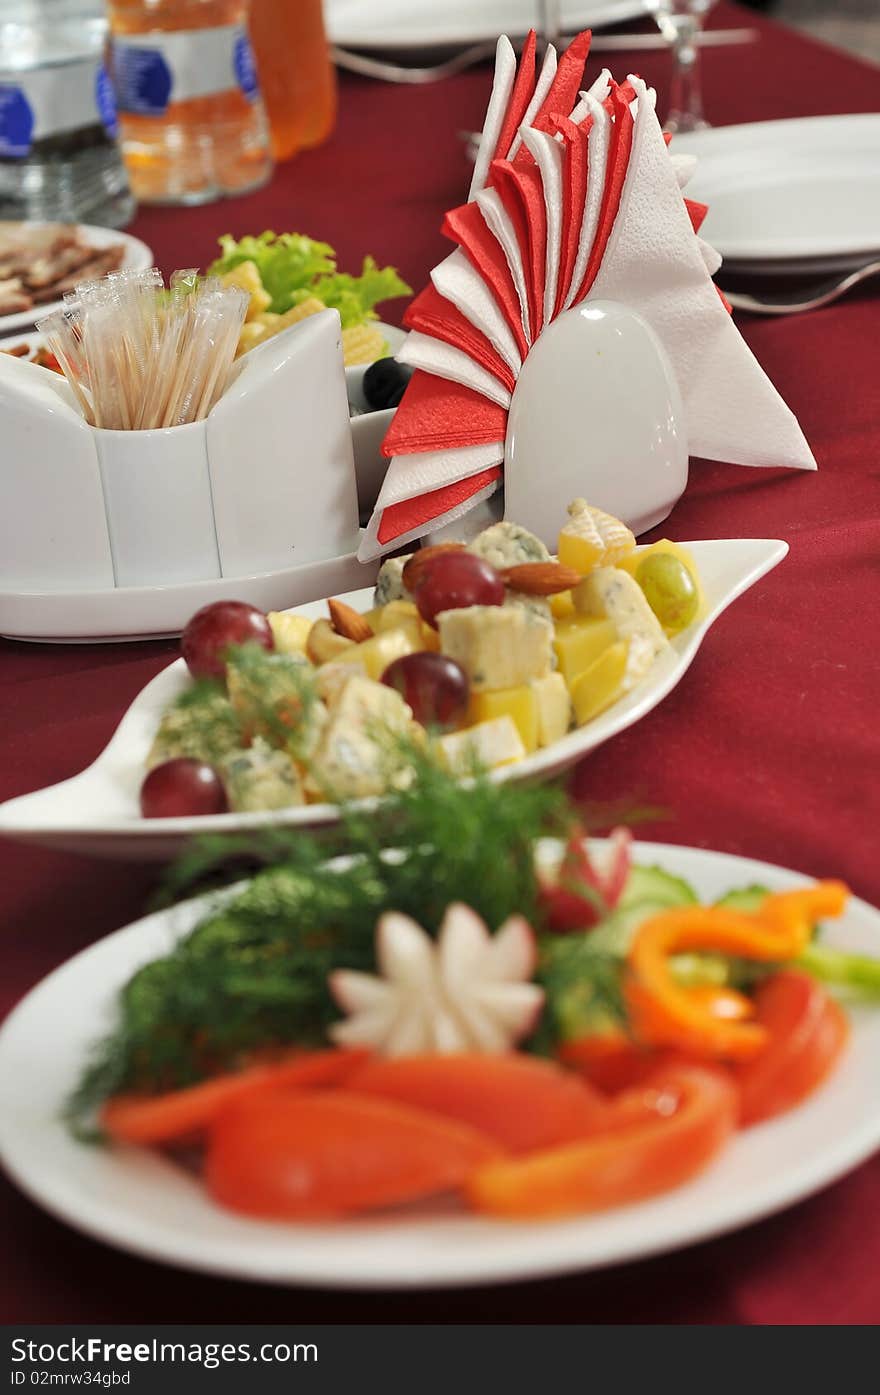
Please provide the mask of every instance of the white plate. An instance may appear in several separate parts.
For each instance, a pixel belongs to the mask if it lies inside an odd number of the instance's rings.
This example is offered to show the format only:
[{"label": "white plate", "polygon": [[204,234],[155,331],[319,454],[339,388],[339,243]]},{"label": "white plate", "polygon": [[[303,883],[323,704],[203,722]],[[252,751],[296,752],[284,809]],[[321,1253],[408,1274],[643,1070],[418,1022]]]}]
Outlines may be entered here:
[{"label": "white plate", "polygon": [[[154,255],[151,249],[139,239],[118,230],[98,226],[79,224],[76,229],[87,243],[98,250],[115,243],[121,243],[126,247],[121,268],[128,270],[143,269],[154,265]],[[31,309],[0,317],[0,334],[6,334],[20,326],[33,326],[36,320],[60,307],[64,302],[59,300],[46,304],[42,304]],[[33,227],[43,227],[47,224],[33,223]]]},{"label": "white plate", "polygon": [[[511,1223],[427,1208],[355,1222],[304,1225],[251,1221],[214,1206],[198,1180],[156,1154],[137,1149],[100,1149],[75,1143],[59,1120],[60,1110],[86,1060],[90,1045],[109,1026],[116,994],[136,969],[163,953],[205,913],[207,897],[142,920],[98,942],[55,971],[23,1000],[0,1032],[0,1156],[14,1181],[39,1205],[84,1233],[141,1256],[201,1271],[267,1282],[369,1288],[480,1284],[580,1271],[669,1251],[744,1226],[808,1196],[862,1162],[880,1144],[880,1099],[875,1068],[880,1051],[880,1010],[852,1009],[853,1031],[847,1053],[833,1078],[800,1109],[739,1134],[702,1177],[652,1200],[592,1216],[541,1223]],[[693,883],[702,900],[713,900],[732,888],[759,882],[779,891],[801,884],[799,875],[758,862],[712,852],[647,843],[635,845],[635,860],[658,864]],[[875,953],[880,936],[880,912],[854,899],[842,920],[828,929],[829,943]]]},{"label": "white plate", "polygon": [[284,609],[307,598],[322,597],[374,579],[379,563],[361,563],[354,552],[337,557],[305,563],[278,571],[161,586],[108,588],[90,591],[20,591],[0,588],[0,636],[22,640],[58,643],[120,642],[177,636],[197,609],[213,601],[231,598],[245,600],[265,610]]},{"label": "white plate", "polygon": [[[476,43],[495,39],[501,32],[519,38],[538,23],[538,0],[467,0],[435,0],[431,3],[414,4],[407,0],[327,0],[325,10],[328,38],[339,46],[357,48],[426,48],[436,46]],[[570,34],[587,27],[600,27],[629,20],[647,13],[647,0],[562,0],[561,16],[564,33]]]},{"label": "white plate", "polygon": [[[139,816],[138,797],[146,757],[164,710],[188,684],[188,672],[180,659],[158,674],[135,699],[107,747],[88,769],[63,783],[0,804],[0,834],[19,840],[101,856],[150,859],[173,857],[192,836],[212,832],[235,832],[269,824],[305,827],[335,822],[339,812],[334,804],[315,804],[272,812],[145,820]],[[550,777],[571,766],[588,753],[650,712],[678,684],[695,656],[707,630],[728,605],[783,559],[789,546],[779,540],[739,539],[687,543],[700,573],[708,604],[707,615],[677,636],[640,685],[592,721],[556,743],[494,773],[495,780]],[[373,604],[370,590],[341,597],[357,609],[366,610]],[[297,608],[313,618],[327,613],[324,601]]]},{"label": "white plate", "polygon": [[699,162],[686,193],[710,207],[700,233],[722,254],[728,271],[768,262],[771,270],[788,261],[807,273],[869,258],[880,250],[880,113],[785,120],[718,128],[674,137],[673,152],[695,154]]}]

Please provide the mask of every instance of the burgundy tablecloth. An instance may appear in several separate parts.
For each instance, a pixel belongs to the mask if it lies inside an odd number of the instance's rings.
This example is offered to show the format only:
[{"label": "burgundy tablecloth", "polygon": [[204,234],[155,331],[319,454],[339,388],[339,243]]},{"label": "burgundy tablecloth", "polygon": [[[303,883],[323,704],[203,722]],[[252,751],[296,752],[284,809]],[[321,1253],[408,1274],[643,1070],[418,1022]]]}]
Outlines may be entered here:
[{"label": "burgundy tablecloth", "polygon": [[[837,305],[798,319],[743,320],[742,330],[801,421],[821,467],[817,475],[692,462],[692,484],[664,530],[677,539],[767,535],[789,539],[790,559],[730,610],[713,629],[685,680],[656,713],[585,761],[575,777],[578,792],[598,799],[639,793],[670,812],[645,835],[748,855],[820,874],[840,874],[858,893],[880,903],[877,815],[880,617],[880,297],[867,289]],[[864,1323],[880,1319],[880,1160],[876,1159],[827,1191],[770,1221],[683,1253],[584,1276],[486,1290],[383,1296],[266,1288],[190,1275],[122,1255],[64,1229],[2,1183],[7,1321],[594,1321]],[[280,169],[269,187],[245,199],[198,210],[144,210],[132,229],[151,243],[164,270],[210,260],[218,233],[298,228],[332,241],[347,267],[367,251],[398,266],[417,288],[445,248],[438,229],[442,210],[461,201],[468,177],[457,132],[480,122],[489,83],[485,68],[423,91],[344,80],[339,127],[331,144]],[[4,735],[0,799],[76,774],[99,752],[129,701],[175,652],[171,643],[59,648],[0,642],[0,730]],[[45,973],[88,943],[140,914],[155,878],[150,868],[118,865],[0,845],[3,950],[2,997],[8,1007]],[[761,43],[705,54],[708,116],[715,122],[880,109],[880,72],[722,3],[715,24],[758,23]],[[664,96],[669,66],[665,56],[645,56],[640,68]]]}]

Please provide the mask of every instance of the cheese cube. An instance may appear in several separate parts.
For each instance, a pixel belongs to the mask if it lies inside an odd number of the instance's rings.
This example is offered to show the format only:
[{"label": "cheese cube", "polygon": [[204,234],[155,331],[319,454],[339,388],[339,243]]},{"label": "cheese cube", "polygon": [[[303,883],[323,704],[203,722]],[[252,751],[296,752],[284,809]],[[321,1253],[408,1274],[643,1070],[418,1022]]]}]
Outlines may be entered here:
[{"label": "cheese cube", "polygon": [[383,562],[378,572],[374,597],[374,605],[379,608],[395,600],[409,599],[410,595],[403,583],[402,576],[404,566],[412,554],[390,558]]},{"label": "cheese cube", "polygon": [[416,651],[421,645],[402,629],[396,629],[382,630],[371,638],[355,645],[345,656],[348,661],[360,661],[365,667],[368,677],[378,682],[385,670],[394,660]]},{"label": "cheese cube", "polygon": [[574,604],[571,591],[564,591],[555,594],[549,598],[551,614],[554,620],[559,620],[569,618],[575,614]]},{"label": "cheese cube", "polygon": [[423,648],[423,634],[424,624],[414,602],[401,600],[391,602],[378,612],[378,623],[377,634],[397,630],[403,631],[411,641],[414,651]]},{"label": "cheese cube", "polygon": [[337,800],[359,798],[383,793],[412,774],[404,752],[399,745],[399,738],[411,734],[412,711],[396,691],[368,678],[352,677],[344,686],[332,709],[322,741],[311,762],[311,778],[327,798]]},{"label": "cheese cube", "polygon": [[237,812],[252,812],[278,809],[304,804],[305,796],[300,775],[289,755],[283,751],[273,749],[258,737],[250,748],[229,752],[221,762],[220,769],[231,807]]},{"label": "cheese cube", "polygon": [[628,661],[624,687],[627,692],[643,677],[658,655],[668,648],[668,641],[658,620],[637,583],[628,572],[616,567],[602,567],[596,569],[580,583],[573,593],[575,605],[579,612],[594,617],[604,617],[612,623],[618,639],[629,642]]},{"label": "cheese cube", "polygon": [[532,562],[549,560],[550,554],[544,543],[520,524],[507,521],[501,521],[482,531],[468,546],[467,550],[499,569]]},{"label": "cheese cube", "polygon": [[276,652],[287,654],[305,654],[306,645],[313,622],[305,616],[284,612],[268,612],[267,618],[271,626]]},{"label": "cheese cube", "polygon": [[463,731],[448,734],[440,738],[439,745],[446,766],[453,773],[463,777],[475,774],[482,769],[493,769],[522,759],[527,753],[515,724],[508,714],[489,721],[482,722]]},{"label": "cheese cube", "polygon": [[559,670],[569,685],[582,672],[591,665],[603,650],[615,642],[617,635],[613,624],[608,620],[583,616],[576,616],[570,620],[562,620],[557,624],[553,644]]},{"label": "cheese cube", "polygon": [[361,660],[342,658],[323,664],[317,669],[315,677],[316,687],[319,696],[329,707],[334,705],[346,684],[353,677],[368,677],[366,669]]},{"label": "cheese cube", "polygon": [[571,724],[571,699],[565,679],[561,672],[555,672],[533,682],[531,687],[536,699],[538,726],[538,747],[548,747],[567,733]]},{"label": "cheese cube", "polygon": [[558,559],[561,564],[571,567],[585,575],[595,566],[613,564],[635,549],[635,536],[621,521],[579,499],[569,505],[569,521],[561,530],[558,541]]},{"label": "cheese cube", "polygon": [[623,694],[627,666],[628,646],[625,642],[619,641],[603,651],[591,667],[577,677],[571,691],[576,723],[580,727],[596,716]]},{"label": "cheese cube", "polygon": [[541,617],[521,607],[474,606],[441,612],[438,618],[441,651],[458,662],[468,674],[473,692],[512,688],[550,672],[552,664],[552,627]]},{"label": "cheese cube", "polygon": [[472,724],[487,722],[506,715],[514,722],[526,751],[531,752],[537,749],[539,742],[539,719],[538,702],[534,684],[487,692],[472,693],[469,709],[469,718]]}]

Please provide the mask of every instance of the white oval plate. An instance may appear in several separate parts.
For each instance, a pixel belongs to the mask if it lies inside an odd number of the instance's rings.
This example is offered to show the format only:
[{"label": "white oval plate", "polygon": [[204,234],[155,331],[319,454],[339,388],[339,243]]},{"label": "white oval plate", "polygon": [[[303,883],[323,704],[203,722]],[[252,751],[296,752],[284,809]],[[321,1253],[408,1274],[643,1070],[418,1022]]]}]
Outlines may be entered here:
[{"label": "white oval plate", "polygon": [[[140,270],[154,265],[154,252],[139,239],[116,229],[80,224],[75,229],[86,242],[97,250],[115,243],[122,243],[125,249],[122,265],[124,270]],[[0,317],[0,334],[6,334],[18,327],[33,326],[37,318],[41,318],[62,306],[62,299],[30,309]],[[47,224],[35,223],[30,226],[43,227]]]},{"label": "white oval plate", "polygon": [[[215,1207],[196,1178],[146,1150],[96,1148],[75,1143],[58,1118],[95,1038],[110,1025],[115,995],[137,968],[162,954],[206,912],[206,897],[139,921],[101,940],[52,973],[21,1002],[0,1033],[0,1156],[15,1183],[48,1212],[93,1237],[148,1258],[205,1272],[268,1282],[370,1288],[480,1284],[561,1274],[654,1255],[733,1230],[804,1198],[859,1164],[880,1144],[880,1102],[875,1067],[880,1052],[880,1009],[852,1009],[853,1032],[845,1058],[828,1084],[796,1111],[739,1134],[708,1170],[692,1183],[654,1199],[597,1215],[543,1223],[491,1221],[447,1208],[421,1209],[354,1222],[304,1225],[252,1221]],[[702,899],[712,901],[732,888],[758,882],[779,891],[802,883],[800,875],[761,863],[707,851],[647,843],[634,846],[636,861],[658,864],[691,882]],[[828,930],[828,942],[876,954],[880,936],[880,912],[855,899],[843,919]]]},{"label": "white oval plate", "polygon": [[710,206],[700,233],[721,253],[727,270],[744,269],[740,264],[757,263],[775,265],[798,261],[797,270],[839,266],[841,258],[870,260],[880,247],[880,113],[802,118],[716,128],[674,137],[673,152],[697,156],[698,166],[687,187],[687,196]]},{"label": "white oval plate", "polygon": [[[147,820],[139,816],[138,797],[146,757],[165,707],[187,686],[188,673],[181,659],[161,671],[135,699],[107,747],[88,769],[63,783],[0,804],[0,834],[23,841],[101,856],[160,860],[175,855],[189,838],[203,833],[236,832],[270,824],[305,827],[335,822],[339,812],[334,804],[316,804],[274,812]],[[639,686],[585,726],[520,762],[493,773],[496,780],[553,776],[576,763],[580,758],[651,711],[680,681],[693,659],[709,627],[728,605],[782,560],[789,547],[778,540],[738,539],[687,543],[699,570],[707,600],[707,615],[678,635]],[[371,607],[372,592],[365,589],[340,598],[362,611]],[[296,608],[312,618],[327,614],[324,600]]]},{"label": "white oval plate", "polygon": [[[329,0],[324,9],[329,40],[341,46],[388,49],[416,49],[494,40],[501,32],[519,38],[538,22],[538,7],[533,0],[482,0],[478,5],[472,0],[436,0],[433,4],[414,5],[411,0],[374,0],[366,7],[361,0]],[[648,8],[647,0],[561,0],[561,22],[564,33],[571,34],[589,26],[596,27],[622,22],[644,15]]]}]

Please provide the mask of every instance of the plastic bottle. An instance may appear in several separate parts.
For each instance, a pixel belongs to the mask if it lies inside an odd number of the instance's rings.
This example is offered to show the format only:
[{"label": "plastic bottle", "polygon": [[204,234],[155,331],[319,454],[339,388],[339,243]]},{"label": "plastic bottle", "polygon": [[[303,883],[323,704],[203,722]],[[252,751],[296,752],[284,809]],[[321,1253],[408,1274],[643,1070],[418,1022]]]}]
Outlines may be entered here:
[{"label": "plastic bottle", "polygon": [[134,192],[141,201],[197,204],[225,195],[243,193],[266,183],[272,168],[267,121],[248,34],[248,0],[108,0],[112,39],[108,59],[118,107],[122,148]]},{"label": "plastic bottle", "polygon": [[326,38],[321,0],[251,0],[250,25],[260,82],[269,115],[273,152],[277,161],[287,160],[299,150],[314,147],[328,138],[335,124],[337,103],[336,79]]},{"label": "plastic bottle", "polygon": [[103,3],[93,0],[0,0],[0,218],[93,223],[119,227],[131,220],[134,204],[116,141],[116,116],[111,89],[102,60],[107,27]]}]

